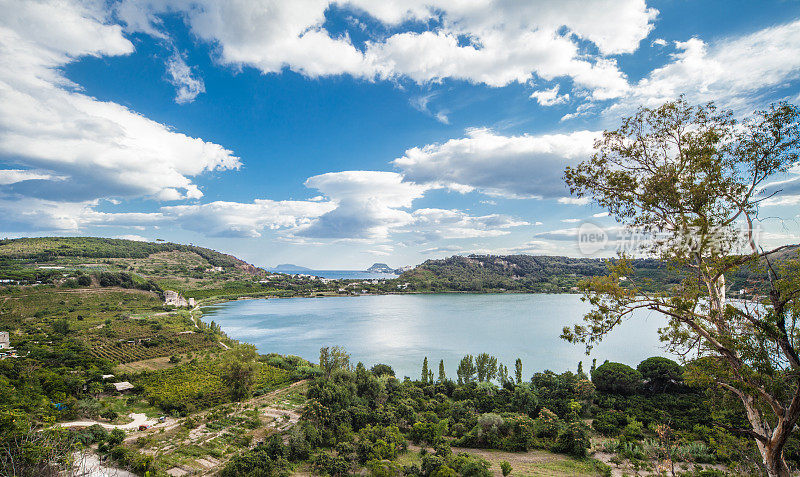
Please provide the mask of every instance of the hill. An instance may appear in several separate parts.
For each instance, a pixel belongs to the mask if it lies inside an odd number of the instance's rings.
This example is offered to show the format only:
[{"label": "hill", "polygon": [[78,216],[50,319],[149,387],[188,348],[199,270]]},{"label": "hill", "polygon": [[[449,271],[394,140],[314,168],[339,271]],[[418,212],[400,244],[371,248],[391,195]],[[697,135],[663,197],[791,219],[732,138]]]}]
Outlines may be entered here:
[{"label": "hill", "polygon": [[[408,290],[422,291],[493,291],[548,292],[571,291],[582,279],[607,274],[607,259],[577,258],[553,256],[509,255],[505,256],[489,255],[456,256],[443,259],[428,260],[411,270],[405,272],[399,277],[399,281],[409,283]],[[656,259],[633,259],[634,279],[637,283],[645,283],[644,289],[652,290],[662,290],[679,283],[687,273]],[[736,271],[729,279],[730,291],[735,292],[763,286],[763,274],[756,266]],[[777,265],[797,257],[800,250],[800,245],[794,245],[774,255],[773,260]]]},{"label": "hill", "polygon": [[169,252],[177,252],[192,253],[200,257],[211,267],[236,268],[248,273],[255,274],[259,272],[257,268],[233,256],[202,247],[164,242],[149,242],[93,237],[41,237],[41,238],[0,239],[0,259],[10,259],[45,262],[69,258],[89,258],[93,259],[108,258],[143,259],[158,253]]}]

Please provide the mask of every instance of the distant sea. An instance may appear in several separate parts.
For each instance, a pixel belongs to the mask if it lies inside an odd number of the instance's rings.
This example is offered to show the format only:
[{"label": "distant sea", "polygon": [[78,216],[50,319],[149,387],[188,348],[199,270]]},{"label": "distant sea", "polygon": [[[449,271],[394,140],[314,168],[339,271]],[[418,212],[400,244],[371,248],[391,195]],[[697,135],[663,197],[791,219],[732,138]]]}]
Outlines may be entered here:
[{"label": "distant sea", "polygon": [[276,273],[291,274],[301,274],[317,276],[324,278],[335,279],[390,279],[397,278],[398,275],[386,273],[378,273],[355,270],[307,270],[282,270]]}]

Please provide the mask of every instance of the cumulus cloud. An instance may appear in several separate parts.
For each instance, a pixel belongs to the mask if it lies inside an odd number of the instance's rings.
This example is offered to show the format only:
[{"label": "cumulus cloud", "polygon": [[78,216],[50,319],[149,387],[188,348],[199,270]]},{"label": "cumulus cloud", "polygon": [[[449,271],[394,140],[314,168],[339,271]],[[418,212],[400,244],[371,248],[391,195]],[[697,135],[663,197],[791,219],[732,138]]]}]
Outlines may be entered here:
[{"label": "cumulus cloud", "polygon": [[170,77],[170,83],[176,87],[176,92],[175,103],[182,104],[193,102],[197,96],[205,91],[205,87],[202,78],[196,77],[193,73],[192,69],[186,63],[183,57],[179,52],[175,51],[167,62],[167,72]]},{"label": "cumulus cloud", "polygon": [[390,231],[409,224],[413,222],[413,216],[406,209],[411,207],[413,200],[421,197],[430,187],[404,181],[402,175],[392,172],[370,171],[343,171],[310,177],[304,184],[308,187],[318,190],[335,205],[334,209],[322,215],[307,226],[301,227],[295,234],[302,237],[338,239],[384,239],[389,235]]},{"label": "cumulus cloud", "polygon": [[190,178],[207,171],[239,168],[239,159],[221,146],[182,134],[113,102],[101,101],[80,92],[80,88],[61,75],[61,67],[79,58],[124,55],[133,52],[133,45],[123,36],[121,27],[111,23],[101,3],[60,1],[25,1],[3,0],[0,5],[4,14],[0,19],[0,159],[22,168],[1,172],[0,193],[6,205],[14,201],[26,204],[29,208],[12,210],[9,220],[28,222],[37,212],[56,228],[64,230],[73,228],[83,220],[84,212],[100,198],[133,198],[146,197],[164,200],[201,197],[202,193]]},{"label": "cumulus cloud", "polygon": [[717,101],[726,107],[731,107],[748,114],[753,107],[761,104],[763,95],[800,78],[800,19],[793,22],[766,28],[746,35],[721,39],[710,44],[698,38],[674,43],[676,50],[667,64],[650,72],[647,76],[631,87],[624,100],[608,109],[608,115],[617,115],[638,105],[655,106],[684,93],[691,102]]},{"label": "cumulus cloud", "polygon": [[441,144],[434,144],[408,149],[403,156],[392,162],[403,172],[407,180],[422,184],[433,184],[464,192],[476,190],[493,195],[518,198],[525,197],[555,198],[566,197],[568,193],[562,179],[564,167],[588,158],[592,153],[594,141],[599,137],[599,133],[592,131],[578,131],[566,134],[504,136],[489,129],[471,129],[464,138],[453,139]]},{"label": "cumulus cloud", "polygon": [[202,233],[207,236],[228,237],[260,237],[264,230],[293,229],[308,224],[314,219],[332,210],[336,206],[330,202],[308,201],[276,201],[256,198],[252,203],[243,203],[219,201],[204,204],[169,206],[161,208],[161,213],[169,220],[185,229]]},{"label": "cumulus cloud", "polygon": [[[275,73],[287,68],[312,77],[344,74],[371,79],[409,78],[420,83],[452,78],[495,86],[526,82],[535,76],[548,80],[559,77],[569,77],[581,88],[586,88],[595,99],[618,97],[627,89],[627,81],[610,55],[633,52],[652,29],[657,11],[646,6],[644,0],[610,0],[586,3],[575,0],[559,2],[461,2],[449,0],[375,1],[353,0],[304,0],[296,2],[267,1],[255,2],[218,2],[209,0],[123,0],[115,10],[130,31],[139,31],[161,37],[166,35],[160,27],[160,16],[180,12],[196,38],[218,47],[218,60],[223,64],[255,67],[266,73]],[[351,10],[350,23],[362,16],[370,17],[397,31],[384,37],[371,39],[358,49],[346,34],[333,37],[324,27],[327,11],[332,5]],[[403,29],[404,22],[426,22],[430,20],[438,26],[431,30]],[[578,39],[593,43],[601,53],[592,57],[579,47]]]},{"label": "cumulus cloud", "polygon": [[559,86],[557,85],[549,89],[541,90],[533,92],[530,96],[531,98],[536,100],[541,106],[552,106],[565,103],[569,100],[570,96],[567,94],[559,95]]},{"label": "cumulus cloud", "polygon": [[446,209],[423,208],[413,211],[414,222],[410,225],[410,229],[429,240],[487,237],[493,237],[510,234],[508,229],[530,224],[502,214],[493,214],[482,216],[471,216],[463,211]]}]

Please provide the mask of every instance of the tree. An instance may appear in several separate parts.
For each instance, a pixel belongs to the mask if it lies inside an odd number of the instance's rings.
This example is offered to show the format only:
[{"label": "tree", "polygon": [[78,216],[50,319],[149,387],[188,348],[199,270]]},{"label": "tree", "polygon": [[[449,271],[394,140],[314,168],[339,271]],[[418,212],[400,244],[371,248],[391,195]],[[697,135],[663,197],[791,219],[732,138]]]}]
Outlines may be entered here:
[{"label": "tree", "polygon": [[334,371],[338,369],[350,369],[350,356],[343,347],[335,346],[333,348],[325,347],[320,348],[320,366],[327,377]]},{"label": "tree", "polygon": [[395,373],[393,369],[390,365],[384,364],[378,364],[374,365],[371,369],[371,371],[374,375],[379,377],[384,376],[390,376],[394,377]]},{"label": "tree", "polygon": [[620,394],[631,394],[635,392],[637,387],[642,379],[641,373],[627,365],[621,363],[611,362],[607,362],[597,368],[592,375],[592,382],[599,391]]},{"label": "tree", "polygon": [[429,372],[428,365],[428,360],[426,356],[423,361],[421,375],[421,381],[424,385],[428,383]]},{"label": "tree", "polygon": [[508,370],[508,369],[505,365],[501,364],[499,365],[498,366],[498,371],[497,376],[500,383],[502,385],[509,381]]},{"label": "tree", "polygon": [[475,359],[475,363],[478,382],[490,381],[496,377],[497,373],[497,358],[486,353],[480,353]]},{"label": "tree", "polygon": [[438,382],[443,384],[446,380],[446,376],[444,364],[443,359],[441,359],[439,364],[438,377]]},{"label": "tree", "polygon": [[[797,328],[800,287],[797,261],[785,260],[781,267],[774,260],[783,247],[767,251],[758,245],[754,227],[759,218],[759,204],[776,193],[767,180],[797,164],[800,141],[799,110],[795,105],[780,102],[741,121],[734,118],[732,111],[720,111],[712,104],[691,106],[682,98],[654,109],[641,108],[616,130],[604,132],[591,159],[565,171],[565,179],[573,195],[589,197],[612,214],[620,223],[652,237],[644,248],[687,275],[680,284],[667,292],[652,292],[633,276],[625,255],[611,266],[608,276],[591,279],[581,285],[593,308],[584,318],[586,324],[564,329],[563,337],[572,342],[583,342],[590,348],[637,309],[657,310],[669,318],[669,325],[662,329],[662,337],[672,350],[685,356],[692,350],[705,357],[690,375],[695,382],[718,386],[742,402],[750,427],[736,430],[754,439],[769,476],[789,476],[782,451],[800,416],[800,361]],[[742,267],[763,274],[765,297],[737,307],[726,301],[726,277]]]},{"label": "tree", "polygon": [[521,384],[522,382],[522,370],[523,372],[522,364],[522,360],[519,358],[517,358],[515,364],[515,372],[516,384]]},{"label": "tree", "polygon": [[237,346],[227,351],[223,357],[222,370],[222,376],[224,381],[230,389],[232,398],[237,401],[245,398],[249,396],[254,380],[256,361],[258,355],[254,346],[245,344]]},{"label": "tree", "polygon": [[465,355],[461,360],[457,369],[458,384],[463,384],[471,382],[475,380],[476,370],[472,355]]},{"label": "tree", "polygon": [[651,357],[641,362],[636,368],[641,374],[644,380],[650,384],[651,390],[664,392],[669,385],[682,381],[683,369],[677,362],[664,357]]}]

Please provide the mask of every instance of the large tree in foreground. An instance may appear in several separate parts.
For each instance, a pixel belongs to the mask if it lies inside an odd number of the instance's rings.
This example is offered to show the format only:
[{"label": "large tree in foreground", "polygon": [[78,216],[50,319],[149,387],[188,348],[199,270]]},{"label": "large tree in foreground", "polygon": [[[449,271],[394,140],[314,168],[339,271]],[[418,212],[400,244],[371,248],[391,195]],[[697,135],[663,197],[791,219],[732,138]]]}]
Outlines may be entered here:
[{"label": "large tree in foreground", "polygon": [[[774,258],[784,247],[768,251],[759,246],[755,232],[760,202],[769,196],[764,186],[798,162],[798,107],[782,102],[739,122],[730,111],[720,111],[712,104],[694,107],[682,99],[654,109],[643,108],[625,120],[617,131],[605,131],[592,158],[565,172],[565,179],[573,194],[592,198],[620,222],[649,238],[646,249],[688,274],[684,282],[667,292],[651,293],[634,278],[624,257],[612,266],[609,275],[584,282],[585,297],[593,306],[581,325],[564,329],[563,338],[586,344],[587,350],[637,309],[656,310],[670,318],[660,335],[674,352],[699,357],[694,376],[712,382],[742,402],[751,428],[737,430],[754,438],[769,476],[789,476],[782,451],[800,416],[800,362],[797,324],[800,313],[800,266],[782,259],[780,267]],[[740,267],[763,271],[766,287],[752,302],[727,302],[725,278]]]}]

